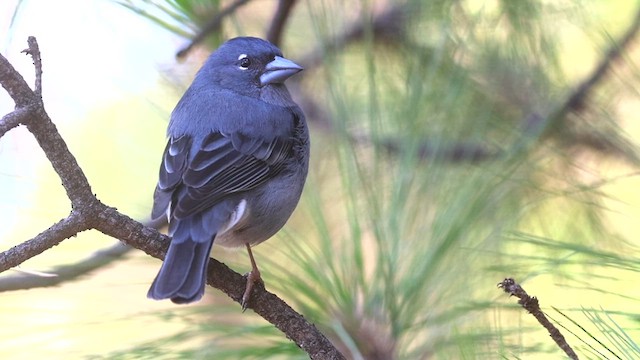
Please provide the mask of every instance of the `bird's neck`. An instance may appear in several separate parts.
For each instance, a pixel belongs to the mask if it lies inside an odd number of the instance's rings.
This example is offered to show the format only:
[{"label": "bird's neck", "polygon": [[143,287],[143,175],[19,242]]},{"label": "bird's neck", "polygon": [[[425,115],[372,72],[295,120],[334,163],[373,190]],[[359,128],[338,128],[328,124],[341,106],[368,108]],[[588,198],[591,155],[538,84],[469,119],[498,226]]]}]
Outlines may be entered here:
[{"label": "bird's neck", "polygon": [[288,90],[284,84],[271,84],[260,89],[260,99],[265,102],[275,105],[280,106],[289,106],[293,101],[290,94]]}]

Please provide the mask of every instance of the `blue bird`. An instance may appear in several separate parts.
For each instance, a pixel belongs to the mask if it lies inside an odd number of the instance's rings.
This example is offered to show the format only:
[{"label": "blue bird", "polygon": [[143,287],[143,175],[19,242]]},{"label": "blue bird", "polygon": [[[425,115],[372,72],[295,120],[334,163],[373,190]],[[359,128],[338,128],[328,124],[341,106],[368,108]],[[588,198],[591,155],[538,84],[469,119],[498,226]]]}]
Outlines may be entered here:
[{"label": "blue bird", "polygon": [[148,297],[156,300],[167,299],[179,304],[191,303],[200,299],[204,294],[207,264],[213,243],[229,247],[247,246],[252,265],[241,305],[246,308],[253,284],[261,279],[251,251],[251,246],[267,240],[283,227],[297,205],[307,176],[309,157],[309,136],[304,114],[292,99],[283,81],[302,70],[300,66],[285,58],[277,47],[264,40],[251,37],[240,37],[229,40],[210,55],[173,111],[167,132],[168,142],[162,158],[158,183],[155,190],[152,218],[168,215],[171,242],[162,265],[148,292]]}]

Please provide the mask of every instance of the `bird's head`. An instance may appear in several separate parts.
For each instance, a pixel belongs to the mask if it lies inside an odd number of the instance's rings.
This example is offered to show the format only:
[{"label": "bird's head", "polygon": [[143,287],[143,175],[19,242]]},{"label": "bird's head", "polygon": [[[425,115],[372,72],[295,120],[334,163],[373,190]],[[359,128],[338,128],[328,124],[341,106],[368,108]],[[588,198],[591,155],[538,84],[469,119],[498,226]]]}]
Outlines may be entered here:
[{"label": "bird's head", "polygon": [[227,41],[216,50],[209,58],[195,79],[207,82],[212,82],[227,89],[243,94],[251,94],[257,92],[262,88],[271,85],[283,83],[286,79],[302,70],[302,67],[282,56],[282,52],[274,45],[262,39],[251,37],[239,37]]}]

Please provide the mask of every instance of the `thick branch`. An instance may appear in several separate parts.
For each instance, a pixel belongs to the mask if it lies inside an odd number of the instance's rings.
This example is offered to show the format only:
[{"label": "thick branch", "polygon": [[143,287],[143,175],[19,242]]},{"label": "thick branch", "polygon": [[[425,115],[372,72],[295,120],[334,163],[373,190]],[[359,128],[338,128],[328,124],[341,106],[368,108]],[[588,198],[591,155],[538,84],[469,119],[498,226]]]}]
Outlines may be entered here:
[{"label": "thick branch", "polygon": [[89,207],[96,206],[98,201],[95,197],[85,175],[79,166],[74,156],[72,155],[57,129],[44,110],[42,102],[31,112],[32,116],[27,118],[25,124],[45,153],[46,156],[56,172],[60,177],[68,197],[71,201],[73,210],[82,207]]},{"label": "thick branch", "polygon": [[0,84],[4,88],[14,101],[16,104],[16,108],[23,108],[37,101],[37,97],[29,87],[24,79],[8,61],[5,57],[0,55]]},{"label": "thick branch", "polygon": [[[252,292],[252,297],[248,307],[278,328],[290,339],[310,355],[311,359],[345,359],[321,332],[276,295],[265,290],[263,286],[255,286]],[[169,238],[110,208],[105,208],[95,219],[93,226],[100,231],[108,235],[122,240],[154,257],[162,259],[168,248]],[[211,258],[209,264],[207,274],[207,283],[225,293],[235,301],[241,303],[243,293],[246,282],[246,278],[230,269],[223,263]]]}]

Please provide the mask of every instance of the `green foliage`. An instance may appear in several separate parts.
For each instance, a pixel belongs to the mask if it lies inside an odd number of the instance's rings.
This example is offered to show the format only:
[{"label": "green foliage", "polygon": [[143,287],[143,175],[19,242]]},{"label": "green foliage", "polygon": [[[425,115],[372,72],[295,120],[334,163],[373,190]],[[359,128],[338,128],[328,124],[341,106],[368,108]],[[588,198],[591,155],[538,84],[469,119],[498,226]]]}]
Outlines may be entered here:
[{"label": "green foliage", "polygon": [[167,30],[188,38],[194,36],[202,26],[206,24],[220,7],[220,0],[165,0],[161,1],[147,0],[113,0],[117,3],[133,11],[143,17],[157,24],[161,27]]}]

